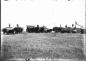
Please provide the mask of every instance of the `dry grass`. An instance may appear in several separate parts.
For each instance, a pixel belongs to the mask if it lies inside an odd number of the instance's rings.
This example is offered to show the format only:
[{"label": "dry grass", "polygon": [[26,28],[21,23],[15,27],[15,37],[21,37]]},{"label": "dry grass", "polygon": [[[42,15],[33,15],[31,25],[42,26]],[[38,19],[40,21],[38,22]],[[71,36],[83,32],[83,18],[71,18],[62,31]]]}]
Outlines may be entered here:
[{"label": "dry grass", "polygon": [[5,58],[47,58],[45,57],[50,58],[55,58],[70,59],[82,59],[84,58],[83,49],[83,41],[82,43],[83,39],[83,36],[80,34],[62,34],[58,33],[57,32],[56,37],[54,33],[22,33],[24,34],[9,35],[3,35],[2,50],[3,51],[2,54],[4,57]]}]

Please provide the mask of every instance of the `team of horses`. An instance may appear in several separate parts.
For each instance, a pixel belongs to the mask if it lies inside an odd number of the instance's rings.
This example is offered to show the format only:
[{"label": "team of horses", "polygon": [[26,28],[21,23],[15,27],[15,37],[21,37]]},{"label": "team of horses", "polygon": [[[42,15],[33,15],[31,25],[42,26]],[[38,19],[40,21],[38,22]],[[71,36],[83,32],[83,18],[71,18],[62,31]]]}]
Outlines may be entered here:
[{"label": "team of horses", "polygon": [[[48,27],[42,26],[40,27],[39,25],[35,26],[28,25],[26,28],[26,32],[31,33],[48,33],[52,32],[59,33],[57,32],[62,33],[77,33],[86,34],[86,29],[78,28],[72,27],[74,28],[70,27],[64,27],[66,28],[60,27],[53,27],[52,29],[46,28]],[[2,29],[3,34],[18,34],[23,32],[23,28],[18,26],[17,24],[17,27],[12,28],[14,27],[6,27]]]}]

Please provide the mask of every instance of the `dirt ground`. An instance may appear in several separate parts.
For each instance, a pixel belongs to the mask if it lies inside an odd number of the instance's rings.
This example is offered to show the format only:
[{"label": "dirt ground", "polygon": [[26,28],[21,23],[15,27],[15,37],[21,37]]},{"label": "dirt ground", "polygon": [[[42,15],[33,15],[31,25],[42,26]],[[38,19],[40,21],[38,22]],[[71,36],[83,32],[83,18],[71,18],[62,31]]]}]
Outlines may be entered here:
[{"label": "dirt ground", "polygon": [[[35,59],[38,58],[43,58],[56,59],[77,59],[81,61],[85,58],[84,49],[84,39],[82,34],[73,34],[69,33],[71,34],[64,33],[66,34],[56,33],[57,34],[53,33],[21,33],[23,34],[8,35],[2,35],[1,38],[2,40],[1,41],[2,45],[1,43],[2,47],[2,58],[7,59],[16,58],[20,58],[24,59],[31,58]],[[56,60],[57,61],[62,61],[60,60]],[[55,60],[51,60],[51,61],[55,61]],[[35,60],[30,60],[33,61]],[[63,60],[65,61],[67,60]]]}]

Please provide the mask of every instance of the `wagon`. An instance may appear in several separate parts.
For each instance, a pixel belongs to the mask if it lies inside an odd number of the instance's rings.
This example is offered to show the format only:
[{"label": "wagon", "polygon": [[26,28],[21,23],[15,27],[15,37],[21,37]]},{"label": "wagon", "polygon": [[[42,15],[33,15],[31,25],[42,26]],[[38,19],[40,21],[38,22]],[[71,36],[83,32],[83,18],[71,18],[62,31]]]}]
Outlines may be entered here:
[{"label": "wagon", "polygon": [[10,27],[6,27],[2,29],[3,34],[14,34],[14,28]]}]

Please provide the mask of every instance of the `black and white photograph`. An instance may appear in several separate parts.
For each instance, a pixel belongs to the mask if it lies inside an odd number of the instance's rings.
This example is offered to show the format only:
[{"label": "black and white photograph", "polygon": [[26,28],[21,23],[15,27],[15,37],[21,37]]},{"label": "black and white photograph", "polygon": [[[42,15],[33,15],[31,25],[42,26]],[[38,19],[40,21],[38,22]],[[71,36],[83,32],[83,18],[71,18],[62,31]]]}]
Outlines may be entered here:
[{"label": "black and white photograph", "polygon": [[0,52],[1,56],[0,57],[1,57],[0,61],[86,61],[86,19],[85,21],[86,17],[85,4],[86,1],[84,0],[1,0],[1,44],[0,48],[1,48]]}]

